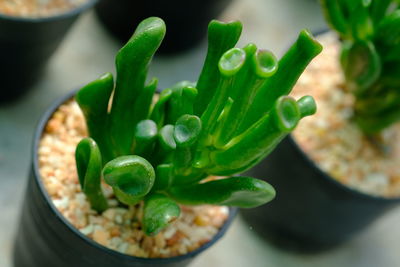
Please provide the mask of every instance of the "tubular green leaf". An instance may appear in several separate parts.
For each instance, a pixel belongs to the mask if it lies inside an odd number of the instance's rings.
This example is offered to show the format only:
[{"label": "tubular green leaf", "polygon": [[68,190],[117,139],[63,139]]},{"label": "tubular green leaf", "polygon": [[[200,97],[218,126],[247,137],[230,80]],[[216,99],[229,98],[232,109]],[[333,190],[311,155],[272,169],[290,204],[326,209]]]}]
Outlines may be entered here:
[{"label": "tubular green leaf", "polygon": [[372,1],[371,6],[371,17],[374,22],[376,25],[382,20],[386,13],[392,1],[393,0],[380,0],[376,1]]},{"label": "tubular green leaf", "polygon": [[242,49],[235,48],[225,53],[220,62],[219,67],[222,75],[221,76],[220,82],[213,97],[208,105],[206,109],[201,117],[203,132],[200,141],[202,145],[210,145],[212,141],[210,134],[214,129],[217,119],[222,111],[229,96],[229,95],[233,93],[229,91],[232,87],[236,78],[238,78],[236,74],[238,74],[243,66],[246,60],[246,52]]},{"label": "tubular green leaf", "polygon": [[341,59],[341,63],[345,76],[348,81],[353,81],[354,84],[351,89],[353,90],[356,95],[360,95],[372,85],[379,77],[381,73],[382,65],[380,57],[375,48],[372,42],[355,42],[349,47],[342,50]]},{"label": "tubular green leaf", "polygon": [[157,139],[158,129],[157,131],[157,126],[154,121],[150,120],[144,120],[139,122],[136,126],[135,133],[135,146],[134,150],[135,154],[140,156],[145,157],[150,155],[154,147],[155,141]]},{"label": "tubular green leaf", "polygon": [[98,79],[88,84],[79,90],[75,98],[85,118],[89,134],[97,143],[102,153],[105,162],[113,157],[114,153],[109,142],[108,129],[108,110],[109,100],[114,87],[113,77],[111,73],[106,73]]},{"label": "tubular green leaf", "polygon": [[174,128],[174,138],[176,143],[178,147],[188,147],[193,145],[197,140],[200,134],[201,130],[201,120],[197,117],[198,116],[185,114],[180,117],[177,122]]},{"label": "tubular green leaf", "polygon": [[273,106],[276,100],[281,96],[289,94],[301,74],[312,59],[321,52],[322,47],[312,36],[308,31],[303,30],[300,34],[297,40],[281,59],[279,61],[277,72],[269,78],[266,81],[258,91],[251,106],[248,111],[242,123],[239,127],[238,132],[241,133],[248,128],[267,113]]},{"label": "tubular green leaf", "polygon": [[152,190],[154,191],[163,190],[167,188],[171,185],[173,178],[173,165],[171,164],[161,164],[157,166],[156,171],[156,179]]},{"label": "tubular green leaf", "polygon": [[297,102],[299,109],[301,118],[315,114],[317,109],[316,103],[313,97],[311,96],[304,96],[297,100]]},{"label": "tubular green leaf", "polygon": [[169,124],[175,124],[180,117],[185,114],[193,114],[193,106],[195,99],[197,95],[197,89],[191,86],[184,83],[182,86],[176,86],[172,90],[172,94],[167,103],[167,107],[166,118],[164,123]]},{"label": "tubular green leaf", "polygon": [[133,106],[135,117],[134,121],[130,122],[136,125],[140,120],[148,119],[150,114],[151,106],[158,83],[158,80],[154,77],[144,88],[140,95],[138,97],[136,101],[137,103],[141,103]]},{"label": "tubular green leaf", "polygon": [[172,90],[170,89],[165,89],[160,93],[159,98],[152,110],[151,112],[150,119],[154,121],[157,125],[159,129],[160,128],[164,125],[165,117],[167,112],[166,107],[166,105],[168,101],[172,96]]},{"label": "tubular green leaf", "polygon": [[167,197],[163,195],[159,194],[154,194],[147,197],[146,196],[143,214],[143,225],[145,234],[150,236],[154,236],[167,226],[174,220],[179,217],[180,213],[180,209],[178,205],[174,201]]},{"label": "tubular green leaf", "polygon": [[176,149],[176,143],[174,137],[174,126],[172,125],[166,125],[160,130],[159,135],[159,142],[161,147],[163,151],[168,152],[172,151],[172,150]]},{"label": "tubular green leaf", "polygon": [[214,143],[217,148],[225,144],[235,136],[239,134],[238,127],[242,122],[246,114],[254,100],[255,95],[263,84],[266,78],[270,77],[277,71],[278,63],[275,57],[271,52],[264,50],[257,51],[257,46],[250,44],[243,49],[246,53],[246,60],[244,65],[237,74],[233,85],[229,95],[235,103],[231,108],[224,124],[217,125],[222,129],[218,139],[216,139]]},{"label": "tubular green leaf", "polygon": [[245,208],[257,207],[270,201],[275,197],[275,191],[272,186],[265,182],[254,178],[246,177],[232,177],[230,178],[224,179],[188,186],[179,186],[173,187],[168,190],[168,195],[179,203],[190,205],[197,205],[206,204],[235,206]]},{"label": "tubular green leaf", "polygon": [[200,117],[206,109],[208,104],[213,97],[214,92],[213,90],[218,85],[220,78],[220,74],[218,70],[218,63],[222,55],[228,50],[235,46],[241,34],[242,28],[242,24],[238,21],[226,23],[214,20],[210,22],[208,29],[208,50],[204,65],[198,80],[196,87],[198,91],[198,96],[196,99],[194,114]]},{"label": "tubular green leaf", "polygon": [[368,6],[364,6],[363,3],[360,3],[355,10],[351,13],[350,22],[351,27],[352,31],[352,35],[355,40],[359,40],[361,41],[368,40],[373,36],[374,32],[374,28],[372,19],[371,19]]},{"label": "tubular green leaf", "polygon": [[155,172],[151,164],[145,159],[136,155],[130,155],[126,156],[121,156],[107,163],[103,169],[103,176],[106,183],[113,187],[117,197],[123,202],[131,205],[135,204],[143,198],[148,193],[149,193],[154,183],[155,177]]},{"label": "tubular green leaf", "polygon": [[149,63],[164,37],[166,31],[164,22],[158,18],[152,17],[142,21],[138,26],[134,34],[128,42],[118,53],[116,58],[117,78],[110,116],[110,125],[111,137],[115,148],[120,156],[129,154],[132,146],[134,131],[137,122],[145,118],[137,117],[133,108],[127,108],[137,105],[142,105],[136,101],[143,91]]},{"label": "tubular green leaf", "polygon": [[75,156],[79,180],[82,190],[85,194],[93,209],[100,213],[107,209],[108,205],[107,201],[104,196],[101,187],[101,175],[102,163],[101,154],[99,149],[96,143],[93,139],[89,138],[83,138],[79,143],[76,149]]},{"label": "tubular green leaf", "polygon": [[376,116],[372,116],[370,115],[366,117],[356,114],[355,119],[355,120],[358,125],[363,131],[365,134],[370,135],[375,134],[379,132],[390,125],[400,120],[400,104],[395,107],[386,111],[382,112]]},{"label": "tubular green leaf", "polygon": [[261,156],[270,153],[275,147],[288,133],[294,129],[301,117],[300,111],[296,101],[292,97],[284,96],[277,100],[275,106],[270,114],[266,115],[242,134],[234,138],[224,147],[219,150],[213,151],[210,156],[214,166],[208,170],[208,173],[219,175],[231,175],[237,172],[237,170],[243,170],[243,166],[252,167],[248,165],[257,159]]},{"label": "tubular green leaf", "polygon": [[378,26],[376,38],[376,42],[380,42],[390,46],[399,46],[400,44],[400,10],[396,10],[396,11],[389,15],[384,18]]},{"label": "tubular green leaf", "polygon": [[[320,1],[325,17],[330,25],[343,36],[348,36],[349,32],[349,29],[348,22],[345,17],[339,0],[320,0]],[[347,1],[350,2],[352,1]]]}]

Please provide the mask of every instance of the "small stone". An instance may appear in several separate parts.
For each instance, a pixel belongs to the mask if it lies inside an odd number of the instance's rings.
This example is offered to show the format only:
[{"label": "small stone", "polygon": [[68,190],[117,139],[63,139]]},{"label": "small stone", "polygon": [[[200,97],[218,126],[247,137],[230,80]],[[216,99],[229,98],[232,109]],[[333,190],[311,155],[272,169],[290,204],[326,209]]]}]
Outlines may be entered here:
[{"label": "small stone", "polygon": [[84,228],[80,229],[80,232],[85,235],[90,235],[94,230],[94,226],[91,224],[90,224]]},{"label": "small stone", "polygon": [[93,240],[94,240],[100,244],[104,246],[107,246],[107,244],[110,238],[110,236],[108,232],[104,230],[95,230],[93,234]]}]

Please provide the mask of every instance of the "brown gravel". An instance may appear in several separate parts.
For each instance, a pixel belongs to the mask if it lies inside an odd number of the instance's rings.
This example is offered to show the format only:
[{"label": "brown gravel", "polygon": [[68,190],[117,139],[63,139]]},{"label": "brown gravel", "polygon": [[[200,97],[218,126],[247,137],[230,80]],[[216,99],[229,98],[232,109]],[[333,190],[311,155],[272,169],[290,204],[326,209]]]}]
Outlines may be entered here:
[{"label": "brown gravel", "polygon": [[87,0],[0,0],[0,13],[11,16],[32,17],[45,17],[54,15],[65,12],[69,10],[77,7],[89,1]]},{"label": "brown gravel", "polygon": [[81,191],[76,170],[74,155],[76,145],[86,134],[86,129],[83,117],[77,104],[72,100],[58,108],[49,121],[42,137],[39,149],[39,155],[40,173],[45,186],[56,207],[68,220],[72,224],[88,237],[109,248],[130,255],[141,257],[163,258],[185,254],[199,247],[213,238],[227,218],[229,211],[227,207],[205,206],[181,206],[182,211],[180,218],[171,225],[154,237],[146,237],[141,230],[141,220],[143,212],[142,204],[125,208],[119,206],[114,196],[111,188],[103,183],[103,190],[108,199],[110,208],[101,214],[91,210],[85,196]]},{"label": "brown gravel", "polygon": [[352,115],[353,96],[345,90],[344,80],[338,60],[339,46],[336,35],[330,33],[322,35],[319,39],[324,46],[324,50],[309,66],[301,77],[293,92],[294,97],[298,97],[308,94],[315,97],[318,108],[316,115],[303,119],[294,133],[294,137],[303,149],[317,164],[323,170],[339,181],[351,187],[370,194],[388,197],[400,197],[400,125],[396,124],[382,133],[383,144],[390,149],[386,154],[363,135],[351,119]]}]

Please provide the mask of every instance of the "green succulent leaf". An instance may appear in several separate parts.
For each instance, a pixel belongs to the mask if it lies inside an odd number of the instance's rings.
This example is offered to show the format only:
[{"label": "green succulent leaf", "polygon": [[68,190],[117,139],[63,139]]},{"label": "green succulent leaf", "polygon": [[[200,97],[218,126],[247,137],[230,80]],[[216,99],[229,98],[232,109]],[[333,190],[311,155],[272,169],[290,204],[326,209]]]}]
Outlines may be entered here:
[{"label": "green succulent leaf", "polygon": [[135,113],[135,109],[127,109],[127,107],[138,105],[142,105],[139,101],[141,96],[144,94],[145,82],[149,64],[155,52],[160,45],[164,37],[166,30],[165,23],[160,18],[152,17],[142,21],[138,26],[135,32],[128,42],[118,53],[116,59],[117,76],[115,89],[112,102],[112,106],[110,116],[110,131],[113,144],[119,155],[129,155],[134,137],[134,132],[136,123],[147,118],[143,116],[149,111]]},{"label": "green succulent leaf", "polygon": [[396,10],[396,11],[387,16],[378,24],[377,31],[376,40],[390,46],[399,46],[400,44],[400,10]]},{"label": "green succulent leaf", "polygon": [[168,226],[171,222],[178,218],[180,214],[180,209],[176,202],[169,198],[163,195],[159,194],[152,194],[145,198],[143,225],[145,234],[151,236],[158,234],[161,230]]},{"label": "green succulent leaf", "polygon": [[373,37],[374,31],[374,27],[372,19],[369,12],[369,8],[368,7],[369,3],[365,3],[363,0],[351,14],[350,21],[350,26],[351,24],[353,39],[361,41],[368,40]]},{"label": "green succulent leaf", "polygon": [[264,157],[272,151],[275,147],[288,133],[294,129],[301,117],[301,112],[297,103],[293,98],[287,96],[283,96],[276,101],[273,110],[258,121],[242,134],[234,138],[224,147],[219,150],[212,151],[210,156],[214,166],[207,171],[211,174],[222,175],[231,175],[242,171],[253,166],[251,163],[258,162],[257,159]]},{"label": "green succulent leaf", "polygon": [[[326,18],[328,22],[331,26],[333,28],[337,31],[343,36],[348,36],[349,34],[349,26],[348,21],[343,12],[343,10],[341,4],[342,1],[338,0],[320,0],[321,5]],[[345,1],[348,2],[356,2],[354,1]]]},{"label": "green succulent leaf", "polygon": [[167,111],[166,107],[168,100],[171,98],[173,90],[169,89],[164,89],[160,94],[158,100],[154,106],[151,112],[150,119],[154,121],[157,125],[159,129],[160,128],[164,125],[165,118]]},{"label": "green succulent leaf", "polygon": [[95,141],[89,137],[81,140],[77,146],[75,154],[77,168],[79,180],[82,190],[86,194],[87,198],[90,203],[92,208],[98,212],[102,212],[108,208],[108,204],[103,194],[101,187],[101,175],[102,163],[101,154],[99,149]]},{"label": "green succulent leaf", "polygon": [[220,132],[218,138],[215,138],[214,144],[216,147],[220,147],[226,144],[235,136],[239,135],[238,127],[243,121],[246,114],[254,100],[256,94],[265,81],[265,79],[275,74],[278,68],[278,63],[276,58],[271,52],[264,50],[257,50],[257,47],[253,44],[249,44],[243,49],[246,55],[246,59],[244,65],[237,74],[237,77],[232,84],[232,88],[229,92],[229,96],[234,102],[230,109],[228,114],[226,114],[226,119],[224,124],[219,124]]},{"label": "green succulent leaf", "polygon": [[201,120],[197,117],[198,116],[185,114],[186,115],[183,115],[178,119],[174,128],[174,133],[173,133],[176,144],[181,147],[188,147],[194,144],[197,140],[200,134],[201,130]]},{"label": "green succulent leaf", "polygon": [[106,183],[113,187],[117,197],[123,202],[127,204],[135,204],[142,199],[151,190],[155,180],[155,172],[151,164],[145,159],[136,155],[130,155],[126,156],[121,156],[107,163],[104,167],[102,172]]},{"label": "green succulent leaf", "polygon": [[175,124],[178,118],[185,114],[193,114],[193,104],[197,95],[197,89],[190,85],[186,83],[176,85],[172,90],[172,94],[167,104],[168,106],[168,110],[165,122],[167,124]]},{"label": "green succulent leaf", "polygon": [[341,58],[341,63],[346,79],[353,82],[351,88],[356,95],[361,94],[373,84],[379,77],[382,69],[382,65],[380,57],[375,48],[372,42],[358,42],[350,44],[352,46],[345,46],[342,51]]},{"label": "green succulent leaf", "polygon": [[98,79],[88,84],[79,90],[75,98],[85,118],[89,134],[97,143],[102,153],[104,162],[111,159],[114,155],[109,139],[108,132],[108,109],[109,99],[113,91],[114,85],[113,77],[111,73],[106,73]]},{"label": "green succulent leaf", "polygon": [[171,186],[173,180],[174,170],[174,166],[171,164],[161,164],[157,166],[156,171],[156,179],[152,190],[155,191],[163,190]]},{"label": "green succulent leaf", "polygon": [[171,187],[168,191],[169,196],[178,202],[189,205],[199,205],[203,204],[224,205],[235,206],[245,208],[257,207],[270,201],[275,197],[275,191],[272,186],[265,182],[254,178],[246,177],[233,177],[229,178],[223,179],[187,186],[181,186]]},{"label": "green succulent leaf", "polygon": [[304,70],[311,60],[322,51],[322,47],[312,36],[308,31],[303,30],[296,41],[279,61],[278,68],[275,74],[268,78],[255,95],[254,100],[240,126],[237,132],[242,133],[262,117],[269,112],[278,98],[284,95],[288,95]]},{"label": "green succulent leaf", "polygon": [[238,21],[226,23],[214,20],[210,22],[208,29],[208,49],[206,58],[196,86],[199,94],[196,100],[194,114],[198,116],[202,115],[208,104],[213,97],[213,92],[209,92],[209,86],[218,84],[220,78],[220,74],[218,70],[218,63],[222,55],[228,50],[235,46],[241,34],[242,28],[242,24]]},{"label": "green succulent leaf", "polygon": [[317,109],[316,103],[313,97],[311,96],[304,96],[297,100],[298,108],[299,106],[300,115],[302,118],[308,116],[315,114]]},{"label": "green succulent leaf", "polygon": [[169,152],[176,149],[176,142],[174,136],[175,127],[172,125],[168,125],[170,124],[166,125],[160,130],[159,135],[159,144],[163,151],[168,152]]},{"label": "green succulent leaf", "polygon": [[152,152],[158,135],[158,131],[157,126],[155,122],[151,120],[144,120],[139,122],[136,126],[135,133],[135,148],[134,150],[135,154],[144,157],[149,156]]}]

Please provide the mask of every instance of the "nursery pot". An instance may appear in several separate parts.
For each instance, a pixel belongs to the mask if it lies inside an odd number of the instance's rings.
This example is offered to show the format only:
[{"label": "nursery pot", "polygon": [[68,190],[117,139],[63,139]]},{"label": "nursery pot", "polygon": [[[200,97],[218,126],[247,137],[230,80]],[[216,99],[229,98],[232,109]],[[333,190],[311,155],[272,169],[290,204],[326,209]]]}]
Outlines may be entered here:
[{"label": "nursery pot", "polygon": [[134,257],[120,253],[102,246],[84,235],[65,219],[53,204],[40,178],[38,162],[38,149],[41,136],[49,119],[54,112],[60,105],[74,96],[75,91],[55,103],[43,116],[35,132],[32,153],[32,164],[19,227],[14,249],[14,267],[44,267],[48,266],[67,267],[123,267],[144,266],[149,267],[164,266],[168,267],[179,266],[185,266],[190,263],[193,258],[212,245],[224,235],[237,212],[237,208],[230,208],[229,217],[219,231],[210,242],[191,252],[181,256],[154,259]]},{"label": "nursery pot", "polygon": [[338,182],[324,172],[305,154],[292,137],[288,135],[269,156],[246,174],[267,180],[277,190],[277,197],[270,203],[255,209],[241,210],[243,217],[256,232],[279,246],[305,252],[309,252],[327,249],[347,240],[365,228],[386,212],[400,203],[400,198],[387,198],[370,195],[350,188]]},{"label": "nursery pot", "polygon": [[88,0],[88,2],[78,7],[63,13],[47,17],[33,18],[10,16],[0,14],[0,52],[0,71],[2,79],[0,102],[8,100],[18,95],[34,84],[43,72],[48,60],[55,51],[63,39],[68,30],[80,14],[95,4],[98,0]]},{"label": "nursery pot", "polygon": [[101,0],[96,7],[97,15],[108,31],[124,43],[131,37],[136,26],[144,19],[148,17],[155,16],[162,18],[165,22],[167,26],[167,32],[164,40],[160,47],[159,52],[164,53],[170,53],[177,52],[191,48],[204,38],[206,37],[207,30],[207,26],[211,19],[215,19],[232,0],[207,0],[201,1],[197,0],[193,1],[175,0],[166,1],[156,0],[139,1],[125,0]]}]

